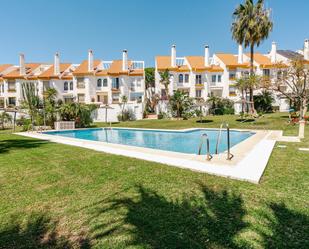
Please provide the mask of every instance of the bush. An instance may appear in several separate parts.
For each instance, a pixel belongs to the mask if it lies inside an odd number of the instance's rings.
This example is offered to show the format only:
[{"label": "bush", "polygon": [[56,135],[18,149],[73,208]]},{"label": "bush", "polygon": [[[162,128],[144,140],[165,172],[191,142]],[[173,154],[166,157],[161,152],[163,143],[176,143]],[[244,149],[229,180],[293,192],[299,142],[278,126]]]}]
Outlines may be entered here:
[{"label": "bush", "polygon": [[261,94],[254,96],[254,108],[255,108],[257,112],[268,113],[273,111],[273,109],[272,104],[274,100],[270,92],[264,91]]},{"label": "bush", "polygon": [[91,113],[96,109],[96,105],[90,104],[90,105],[78,103],[67,103],[69,104],[64,104],[59,108],[61,119],[64,121],[75,121],[75,125],[78,129],[79,128],[89,127],[92,122],[92,120]]},{"label": "bush", "polygon": [[234,103],[232,100],[225,98],[215,97],[217,96],[212,96],[207,101],[210,106],[209,109],[209,113],[215,115],[234,114],[235,110],[234,109]]},{"label": "bush", "polygon": [[117,119],[118,117],[118,121],[123,121],[121,122],[128,121],[134,121],[136,119],[135,116],[134,111],[133,113],[132,109],[126,109],[128,110],[124,110],[123,113],[118,114]]}]

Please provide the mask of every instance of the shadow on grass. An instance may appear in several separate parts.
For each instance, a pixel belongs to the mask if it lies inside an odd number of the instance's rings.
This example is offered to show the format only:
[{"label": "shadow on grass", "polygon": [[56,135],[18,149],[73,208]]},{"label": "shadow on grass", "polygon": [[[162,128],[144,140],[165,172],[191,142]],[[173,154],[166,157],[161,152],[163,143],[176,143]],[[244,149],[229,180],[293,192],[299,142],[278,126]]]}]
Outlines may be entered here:
[{"label": "shadow on grass", "polygon": [[63,236],[59,236],[56,230],[57,228],[57,222],[52,222],[50,218],[43,214],[31,214],[26,222],[22,223],[15,219],[8,221],[8,225],[4,228],[0,228],[0,248],[12,248],[16,249],[27,248],[38,248],[42,249],[51,248],[82,248],[90,248],[90,244],[88,239],[80,237],[74,240],[76,241],[71,241]]},{"label": "shadow on grass", "polygon": [[171,201],[151,190],[138,185],[138,198],[133,198],[113,199],[108,208],[96,208],[96,213],[92,219],[97,221],[101,215],[107,215],[107,212],[115,212],[115,210],[126,210],[123,222],[119,222],[119,218],[112,224],[110,223],[97,225],[93,231],[95,239],[110,239],[110,235],[131,234],[133,238],[127,242],[126,246],[139,246],[149,248],[221,248],[225,247],[230,248],[240,248],[246,246],[245,242],[241,245],[236,244],[234,239],[248,224],[242,219],[246,213],[243,204],[241,196],[230,193],[226,191],[216,192],[205,186],[201,186],[203,194],[203,197],[185,197],[181,200]]},{"label": "shadow on grass", "polygon": [[43,145],[47,143],[48,142],[43,140],[25,139],[8,139],[6,140],[0,140],[0,154],[3,153],[7,152],[13,149],[24,149],[35,148]]},{"label": "shadow on grass", "polygon": [[198,120],[195,122],[200,123],[210,123],[215,121],[212,120]]},{"label": "shadow on grass", "polygon": [[263,248],[296,248],[300,249],[304,248],[309,248],[309,217],[303,214],[297,212],[293,210],[288,209],[285,204],[281,203],[271,203],[269,206],[272,212],[273,216],[267,216],[265,217],[268,223],[268,227],[270,228],[271,234],[269,234],[263,231],[259,231],[259,233],[263,239]]},{"label": "shadow on grass", "polygon": [[236,121],[244,123],[253,122],[256,120],[254,119],[236,119]]}]

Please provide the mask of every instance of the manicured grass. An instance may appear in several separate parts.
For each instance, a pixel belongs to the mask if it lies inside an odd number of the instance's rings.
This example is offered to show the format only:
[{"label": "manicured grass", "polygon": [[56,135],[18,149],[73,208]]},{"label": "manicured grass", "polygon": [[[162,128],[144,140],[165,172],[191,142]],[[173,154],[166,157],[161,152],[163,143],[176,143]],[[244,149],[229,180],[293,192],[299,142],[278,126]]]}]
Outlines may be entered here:
[{"label": "manicured grass", "polygon": [[[265,173],[259,185],[227,179],[130,158],[97,152],[90,150],[32,139],[10,134],[6,131],[0,134],[0,248],[195,248],[309,248],[309,152],[298,151],[298,147],[309,147],[309,127],[306,127],[307,137],[300,143],[278,143],[287,146],[286,148],[275,147]],[[260,129],[284,129],[286,134],[296,134],[297,126],[287,126],[284,114],[272,114],[260,119],[254,124],[235,122],[235,116],[209,117],[215,122],[199,124],[193,120],[183,121],[149,120],[114,124],[120,126],[161,128],[218,127],[223,120],[227,120],[232,127]]]}]

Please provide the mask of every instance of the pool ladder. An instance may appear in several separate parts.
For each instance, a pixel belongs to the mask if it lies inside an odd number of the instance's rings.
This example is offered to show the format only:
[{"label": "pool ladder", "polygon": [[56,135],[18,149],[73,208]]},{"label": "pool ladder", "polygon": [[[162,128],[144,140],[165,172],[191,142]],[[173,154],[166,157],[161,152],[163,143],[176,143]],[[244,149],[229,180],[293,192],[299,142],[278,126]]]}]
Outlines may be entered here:
[{"label": "pool ladder", "polygon": [[215,154],[218,154],[219,144],[221,140],[221,135],[223,127],[226,127],[227,131],[227,144],[228,148],[227,153],[227,160],[231,160],[234,156],[230,151],[230,131],[228,123],[224,122],[220,125],[220,127],[219,132],[217,138]]},{"label": "pool ladder", "polygon": [[201,135],[201,141],[199,146],[198,155],[201,155],[202,146],[204,143],[206,139],[206,158],[209,162],[213,157],[210,153],[210,147],[208,135],[205,133]]}]

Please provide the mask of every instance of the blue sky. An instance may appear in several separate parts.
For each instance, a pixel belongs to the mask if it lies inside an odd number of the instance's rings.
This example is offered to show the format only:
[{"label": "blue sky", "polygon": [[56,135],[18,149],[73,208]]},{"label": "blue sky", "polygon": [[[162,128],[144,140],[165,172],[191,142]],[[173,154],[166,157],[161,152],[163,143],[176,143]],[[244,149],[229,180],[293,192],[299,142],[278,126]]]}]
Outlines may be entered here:
[{"label": "blue sky", "polygon": [[[203,55],[203,44],[209,44],[212,52],[237,52],[237,45],[231,39],[230,27],[232,19],[231,15],[235,7],[243,0],[157,0],[153,1],[145,0],[132,0],[128,1],[114,0],[107,1],[103,0],[52,0],[0,0],[1,11],[0,20],[1,25],[0,52],[0,63],[18,63],[18,54],[24,51],[27,62],[52,62],[54,53],[59,50],[61,57],[61,61],[78,63],[87,58],[87,50],[90,48],[94,50],[95,57],[106,60],[120,59],[122,49],[128,49],[129,58],[136,60],[145,60],[147,66],[154,65],[154,56],[169,54],[171,44],[177,44],[177,56],[192,55]],[[272,9],[274,29],[268,40],[264,41],[259,50],[266,53],[270,48],[272,40],[278,42],[278,47],[282,49],[297,49],[302,48],[304,39],[309,37],[309,0],[265,0],[266,5]]]}]

